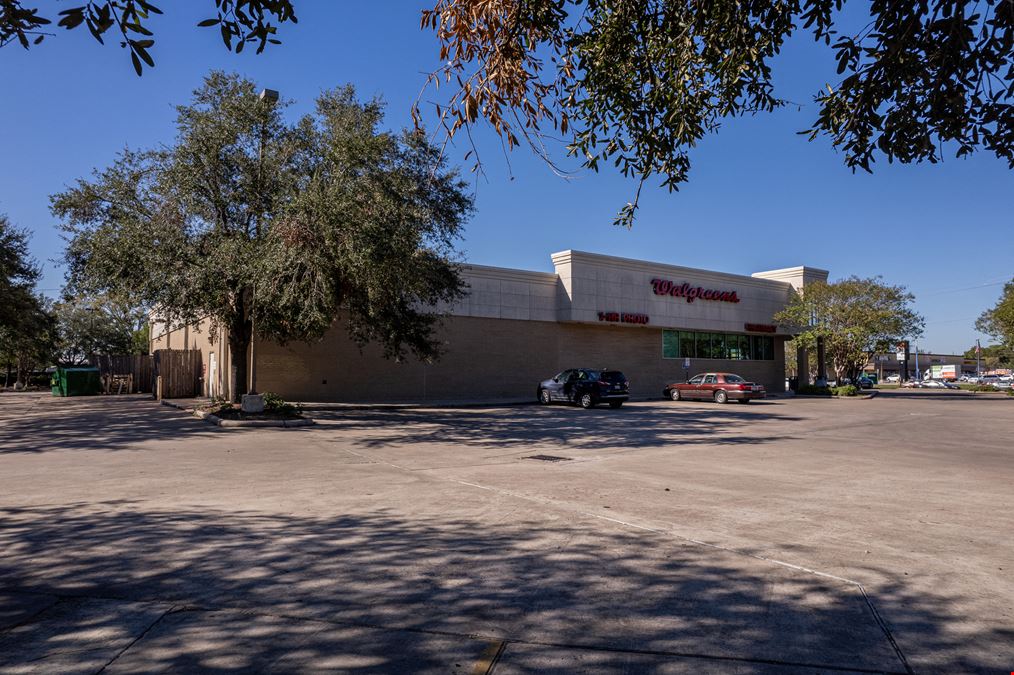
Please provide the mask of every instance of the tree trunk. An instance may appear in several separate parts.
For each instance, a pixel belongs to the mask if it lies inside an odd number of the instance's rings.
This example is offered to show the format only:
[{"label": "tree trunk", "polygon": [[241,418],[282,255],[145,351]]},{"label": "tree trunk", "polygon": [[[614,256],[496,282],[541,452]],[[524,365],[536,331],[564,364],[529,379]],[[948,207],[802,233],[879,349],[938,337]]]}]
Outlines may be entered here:
[{"label": "tree trunk", "polygon": [[249,353],[248,354],[252,330],[252,323],[246,313],[246,307],[241,294],[237,309],[237,315],[230,327],[228,339],[230,348],[231,366],[235,368],[236,378],[233,384],[232,395],[232,402],[240,402],[242,395],[247,393],[249,389],[248,373]]},{"label": "tree trunk", "polygon": [[236,377],[233,383],[232,402],[240,402],[242,395],[247,393],[249,385],[248,378],[248,363],[249,357],[248,350],[250,341],[248,332],[242,335],[236,336],[235,328],[230,334],[229,342],[232,368],[235,368]]}]

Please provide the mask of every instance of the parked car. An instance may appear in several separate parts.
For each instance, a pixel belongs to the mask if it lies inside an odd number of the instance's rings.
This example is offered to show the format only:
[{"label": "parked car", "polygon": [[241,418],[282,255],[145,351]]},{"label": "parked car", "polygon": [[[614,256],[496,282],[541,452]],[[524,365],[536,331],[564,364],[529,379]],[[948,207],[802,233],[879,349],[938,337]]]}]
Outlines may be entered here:
[{"label": "parked car", "polygon": [[901,379],[900,375],[896,374],[891,374],[893,375],[888,375],[885,379],[885,383],[898,383]]},{"label": "parked car", "polygon": [[925,388],[936,388],[957,389],[961,388],[955,383],[943,380],[936,380],[931,379],[922,381],[921,386]]},{"label": "parked car", "polygon": [[863,376],[861,376],[856,379],[856,386],[862,389],[872,389],[874,386],[874,381],[870,378]]},{"label": "parked car", "polygon": [[539,383],[537,390],[537,397],[540,402],[547,405],[554,402],[575,403],[586,409],[591,408],[600,403],[608,403],[611,408],[619,408],[629,397],[629,382],[622,372],[617,370],[577,368],[565,370],[554,377]]},{"label": "parked car", "polygon": [[695,376],[686,382],[668,384],[663,391],[663,395],[675,401],[687,399],[694,399],[713,400],[719,403],[725,403],[731,400],[735,400],[745,404],[754,399],[761,399],[765,397],[766,393],[763,386],[746,380],[740,376],[732,373],[704,373]]}]

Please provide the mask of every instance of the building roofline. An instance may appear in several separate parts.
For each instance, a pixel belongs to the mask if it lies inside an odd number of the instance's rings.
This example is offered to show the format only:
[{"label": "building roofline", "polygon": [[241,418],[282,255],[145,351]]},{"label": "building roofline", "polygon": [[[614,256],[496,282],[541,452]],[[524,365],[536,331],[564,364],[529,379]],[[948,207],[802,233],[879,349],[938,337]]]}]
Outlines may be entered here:
[{"label": "building roofline", "polygon": [[667,263],[647,261],[568,249],[552,254],[553,263],[558,266],[574,261],[588,262],[593,264],[608,265],[620,265],[645,271],[664,269],[676,274],[685,274],[702,275],[718,279],[734,281],[743,284],[759,286],[784,288],[790,285],[787,281],[740,274],[701,269]]}]

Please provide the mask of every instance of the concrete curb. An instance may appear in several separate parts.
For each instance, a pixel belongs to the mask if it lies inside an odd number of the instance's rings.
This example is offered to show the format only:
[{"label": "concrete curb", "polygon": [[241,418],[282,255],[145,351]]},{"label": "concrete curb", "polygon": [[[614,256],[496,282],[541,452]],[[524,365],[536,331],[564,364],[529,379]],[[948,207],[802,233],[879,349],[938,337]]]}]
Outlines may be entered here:
[{"label": "concrete curb", "polygon": [[809,399],[838,400],[868,400],[876,397],[879,392],[874,391],[869,393],[853,396],[816,395],[802,394],[797,394],[791,398]]},{"label": "concrete curb", "polygon": [[260,427],[283,428],[292,428],[310,426],[315,424],[314,419],[306,418],[291,420],[239,420],[223,419],[206,411],[192,409],[164,399],[160,402],[166,406],[190,413],[194,416],[216,426],[225,427]]}]

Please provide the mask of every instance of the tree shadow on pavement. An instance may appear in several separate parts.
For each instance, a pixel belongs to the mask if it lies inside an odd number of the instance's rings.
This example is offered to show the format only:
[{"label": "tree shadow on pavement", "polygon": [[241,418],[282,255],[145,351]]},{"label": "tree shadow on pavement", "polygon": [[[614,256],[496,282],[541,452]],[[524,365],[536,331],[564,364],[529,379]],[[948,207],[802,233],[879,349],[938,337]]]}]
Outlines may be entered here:
[{"label": "tree shadow on pavement", "polygon": [[0,400],[0,421],[4,431],[0,447],[0,454],[41,453],[58,450],[128,450],[147,441],[192,438],[214,438],[223,434],[249,432],[244,429],[221,429],[181,411],[160,404],[147,395],[99,396],[72,398],[52,398],[43,394],[16,401],[9,395]]},{"label": "tree shadow on pavement", "polygon": [[316,412],[312,414],[322,427],[355,434],[357,446],[369,448],[410,443],[438,443],[468,446],[509,447],[548,443],[580,449],[660,447],[683,444],[739,445],[773,442],[790,436],[764,433],[764,422],[789,422],[801,419],[762,405],[749,410],[716,404],[681,406],[630,406],[618,410],[602,409],[585,410],[564,406],[530,406],[489,409],[410,409],[381,410],[368,408]]},{"label": "tree shadow on pavement", "polygon": [[[95,651],[102,645],[93,635],[124,636],[110,650],[111,669],[228,672],[276,668],[297,670],[324,665],[361,672],[448,670],[447,654],[478,654],[490,640],[514,640],[516,645],[628,651],[691,659],[698,671],[740,665],[749,673],[778,664],[904,672],[904,667],[856,586],[719,550],[684,543],[653,533],[634,533],[601,525],[570,526],[551,520],[505,522],[494,527],[464,518],[438,521],[399,516],[382,509],[368,514],[321,517],[191,509],[148,511],[138,502],[0,509],[0,593],[55,598],[55,603],[0,628],[0,670],[50,663],[87,641]],[[1004,634],[953,637],[940,627],[958,621],[959,598],[914,596],[899,585],[876,589],[871,598],[896,631],[907,635],[941,672],[972,672],[999,667]],[[642,672],[663,672],[666,658]],[[510,643],[502,657],[509,663]]]}]

